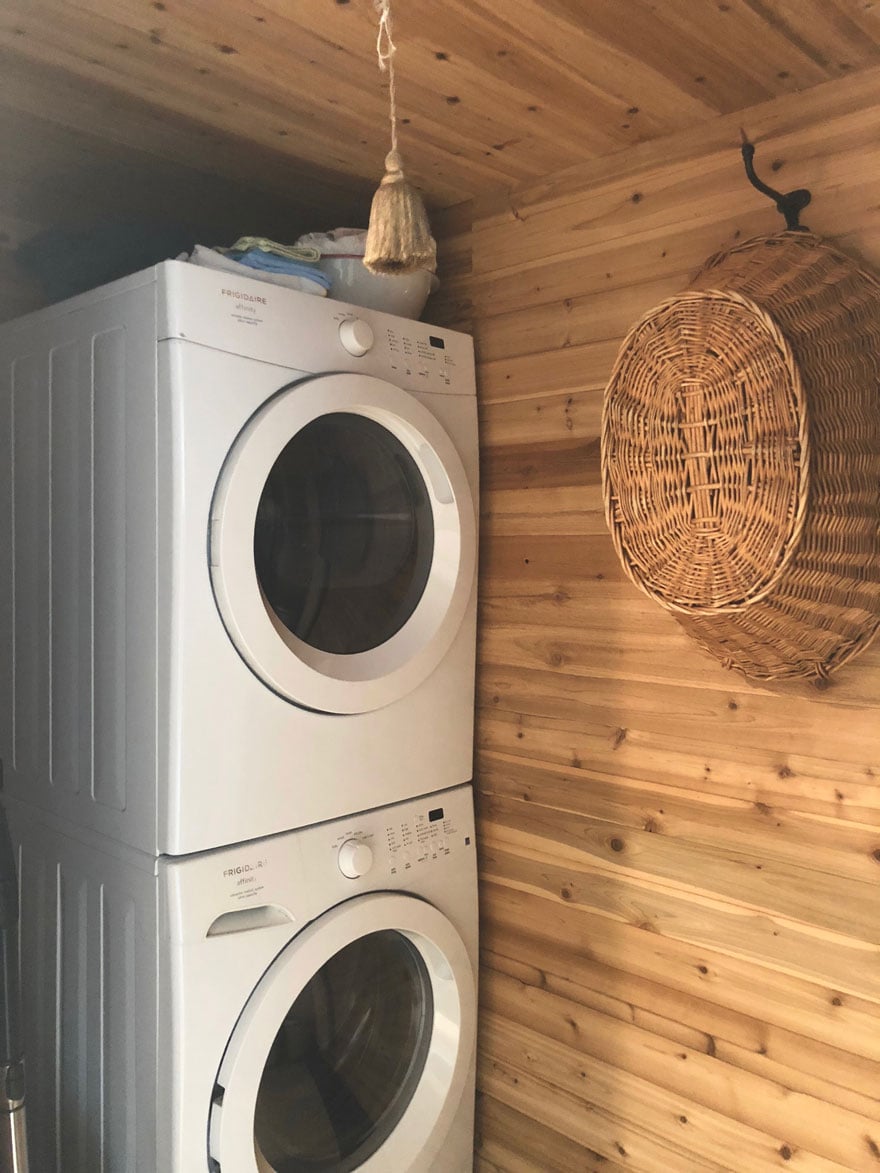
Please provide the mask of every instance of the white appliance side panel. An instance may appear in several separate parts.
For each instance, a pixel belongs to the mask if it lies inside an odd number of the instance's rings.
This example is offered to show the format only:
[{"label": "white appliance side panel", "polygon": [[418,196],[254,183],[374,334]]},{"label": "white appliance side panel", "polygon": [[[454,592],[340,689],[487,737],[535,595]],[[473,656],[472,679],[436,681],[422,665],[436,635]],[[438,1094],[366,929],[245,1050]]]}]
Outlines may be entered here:
[{"label": "white appliance side panel", "polygon": [[151,860],[132,852],[130,863],[96,849],[94,842],[81,843],[42,824],[25,805],[10,803],[10,824],[19,867],[21,895],[21,955],[28,1133],[31,1170],[49,1173],[155,1173],[157,1069],[156,1032],[156,881]]},{"label": "white appliance side panel", "polygon": [[15,797],[65,814],[70,820],[147,848],[155,844],[156,736],[156,392],[155,285],[132,287],[114,298],[78,299],[76,312],[36,317],[16,330],[0,332],[0,596],[0,749],[7,788]]}]

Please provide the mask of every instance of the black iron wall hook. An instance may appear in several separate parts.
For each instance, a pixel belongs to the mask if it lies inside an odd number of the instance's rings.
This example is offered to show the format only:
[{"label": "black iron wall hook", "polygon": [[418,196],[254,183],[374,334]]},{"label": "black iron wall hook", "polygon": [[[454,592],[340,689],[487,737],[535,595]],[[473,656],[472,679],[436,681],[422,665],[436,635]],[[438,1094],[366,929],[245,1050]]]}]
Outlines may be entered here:
[{"label": "black iron wall hook", "polygon": [[811,201],[811,193],[805,189],[798,189],[785,194],[778,192],[761,181],[756,174],[753,165],[755,146],[748,139],[745,132],[741,127],[742,146],[741,150],[747,176],[752,185],[763,194],[774,200],[777,210],[785,217],[787,231],[810,231],[807,227],[799,223],[800,214]]}]

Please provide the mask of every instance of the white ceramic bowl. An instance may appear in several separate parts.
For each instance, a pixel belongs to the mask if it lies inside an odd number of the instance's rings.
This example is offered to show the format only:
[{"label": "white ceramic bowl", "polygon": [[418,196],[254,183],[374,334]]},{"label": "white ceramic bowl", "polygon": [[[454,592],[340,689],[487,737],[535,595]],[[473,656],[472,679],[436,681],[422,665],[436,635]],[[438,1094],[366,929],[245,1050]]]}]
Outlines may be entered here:
[{"label": "white ceramic bowl", "polygon": [[440,285],[435,275],[425,270],[403,275],[381,275],[370,272],[359,257],[324,255],[319,262],[319,268],[333,281],[328,295],[334,299],[416,320],[424,308],[428,295]]}]

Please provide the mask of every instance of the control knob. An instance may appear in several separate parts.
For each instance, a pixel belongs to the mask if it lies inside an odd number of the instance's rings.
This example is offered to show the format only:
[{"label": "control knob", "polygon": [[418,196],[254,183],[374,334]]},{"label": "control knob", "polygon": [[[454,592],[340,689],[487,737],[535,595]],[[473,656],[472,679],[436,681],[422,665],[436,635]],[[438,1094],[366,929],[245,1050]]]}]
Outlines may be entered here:
[{"label": "control knob", "polygon": [[367,353],[374,345],[374,335],[371,327],[365,320],[352,318],[343,321],[339,327],[339,335],[342,346],[351,356],[360,357]]},{"label": "control knob", "polygon": [[339,849],[337,861],[340,870],[345,877],[352,879],[358,878],[364,875],[371,869],[373,861],[373,853],[371,848],[361,840],[351,839],[344,842]]}]

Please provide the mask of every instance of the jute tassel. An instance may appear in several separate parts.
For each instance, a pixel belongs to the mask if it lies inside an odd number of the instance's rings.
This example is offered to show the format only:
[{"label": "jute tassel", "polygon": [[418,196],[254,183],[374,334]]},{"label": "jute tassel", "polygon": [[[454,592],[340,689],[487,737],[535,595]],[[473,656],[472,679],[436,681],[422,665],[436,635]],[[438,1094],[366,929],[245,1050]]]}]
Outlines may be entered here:
[{"label": "jute tassel", "polygon": [[377,51],[380,68],[389,72],[391,147],[385,161],[386,172],[373,198],[365,247],[364,264],[372,272],[382,274],[404,274],[426,269],[432,272],[436,269],[436,243],[431,233],[426,211],[420,194],[406,179],[397,143],[397,115],[393,57],[396,50],[391,33],[390,0],[374,0],[380,18]]}]

